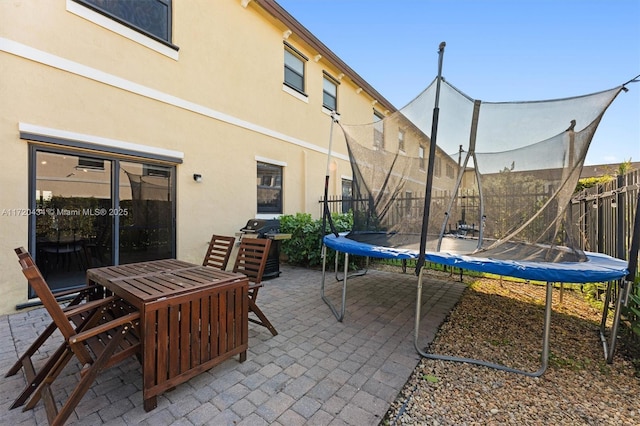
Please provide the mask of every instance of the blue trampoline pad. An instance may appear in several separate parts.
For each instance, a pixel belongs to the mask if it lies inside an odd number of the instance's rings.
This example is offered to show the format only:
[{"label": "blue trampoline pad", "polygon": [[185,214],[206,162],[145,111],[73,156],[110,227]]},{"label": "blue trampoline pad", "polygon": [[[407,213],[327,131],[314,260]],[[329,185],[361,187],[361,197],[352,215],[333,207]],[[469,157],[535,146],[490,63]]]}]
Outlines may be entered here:
[{"label": "blue trampoline pad", "polygon": [[[424,255],[426,261],[464,269],[529,280],[548,282],[578,283],[605,282],[623,278],[628,274],[627,262],[604,254],[585,252],[588,261],[580,262],[538,262],[496,259],[442,252],[428,252]],[[376,246],[352,240],[346,237],[347,233],[341,233],[337,237],[333,234],[326,235],[323,240],[325,245],[334,250],[355,255],[386,259],[417,259],[420,253],[416,250]]]}]

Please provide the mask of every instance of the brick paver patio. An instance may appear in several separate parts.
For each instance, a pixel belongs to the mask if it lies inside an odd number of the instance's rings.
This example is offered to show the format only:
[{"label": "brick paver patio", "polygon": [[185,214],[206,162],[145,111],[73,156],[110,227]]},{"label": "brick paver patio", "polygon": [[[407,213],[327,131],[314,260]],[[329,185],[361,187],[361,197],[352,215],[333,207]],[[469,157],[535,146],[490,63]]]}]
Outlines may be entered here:
[{"label": "brick paver patio", "polygon": [[[69,423],[76,425],[286,425],[377,425],[419,362],[419,356],[413,346],[413,333],[417,277],[410,273],[404,274],[371,270],[366,275],[350,279],[348,288],[346,318],[339,323],[320,297],[321,271],[281,265],[281,277],[266,281],[258,303],[279,332],[274,338],[267,329],[250,323],[249,348],[246,361],[242,363],[235,357],[160,396],[157,409],[147,413],[142,406],[140,365],[133,359],[100,375],[77,408]],[[41,308],[0,317],[0,369],[3,375],[48,322],[47,312]],[[427,278],[423,285],[423,320],[420,342],[425,344],[432,340],[439,326],[458,300],[465,286],[458,282]],[[48,424],[42,403],[29,412],[8,409],[18,391],[26,384],[20,373],[12,377],[2,378],[0,386],[0,413],[2,424],[23,425]],[[71,361],[53,387],[54,392],[67,394],[73,387],[80,365]],[[327,274],[327,295],[338,304],[342,285]]]}]

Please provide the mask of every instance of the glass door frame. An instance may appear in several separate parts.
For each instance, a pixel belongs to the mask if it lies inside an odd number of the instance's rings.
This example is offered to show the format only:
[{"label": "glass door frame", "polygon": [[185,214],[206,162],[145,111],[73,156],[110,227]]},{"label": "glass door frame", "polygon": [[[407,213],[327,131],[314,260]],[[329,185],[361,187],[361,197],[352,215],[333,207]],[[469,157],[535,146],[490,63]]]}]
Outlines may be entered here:
[{"label": "glass door frame", "polygon": [[[59,145],[40,144],[29,141],[28,163],[29,167],[28,174],[28,206],[30,212],[36,212],[37,204],[36,196],[37,176],[37,153],[41,152],[64,155],[87,156],[111,162],[111,174],[110,178],[111,192],[111,208],[118,212],[120,208],[120,161],[152,165],[158,165],[171,168],[172,172],[170,177],[171,219],[171,255],[174,259],[176,255],[176,238],[177,234],[176,223],[177,201],[176,197],[177,163],[171,163],[159,161],[150,158],[134,156],[124,156],[104,151],[90,151],[78,150]],[[120,215],[110,215],[112,229],[110,242],[112,250],[111,263],[118,266],[120,257]],[[28,224],[28,243],[29,251],[34,258],[36,257],[36,214],[30,214]],[[34,291],[29,287],[29,298],[36,297]],[[85,283],[78,283],[79,287]]]}]

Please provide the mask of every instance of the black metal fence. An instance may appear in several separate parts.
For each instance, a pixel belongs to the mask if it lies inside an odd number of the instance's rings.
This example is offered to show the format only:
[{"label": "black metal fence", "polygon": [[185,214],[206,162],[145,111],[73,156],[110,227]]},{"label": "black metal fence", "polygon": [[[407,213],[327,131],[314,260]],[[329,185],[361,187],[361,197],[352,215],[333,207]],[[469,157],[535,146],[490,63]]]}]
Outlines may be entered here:
[{"label": "black metal fence", "polygon": [[632,236],[634,231],[633,227],[640,185],[640,171],[636,170],[620,176],[607,183],[583,190],[572,199],[571,206],[572,219],[580,226],[582,248],[585,250],[603,253],[623,259],[628,259]]}]

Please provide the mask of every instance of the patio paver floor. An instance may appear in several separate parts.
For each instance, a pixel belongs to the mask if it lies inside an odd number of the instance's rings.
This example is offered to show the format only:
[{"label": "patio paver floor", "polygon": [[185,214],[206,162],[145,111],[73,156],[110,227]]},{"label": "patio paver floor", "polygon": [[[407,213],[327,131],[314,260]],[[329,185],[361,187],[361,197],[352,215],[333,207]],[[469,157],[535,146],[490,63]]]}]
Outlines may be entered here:
[{"label": "patio paver floor", "polygon": [[[76,409],[68,424],[79,425],[225,425],[375,425],[379,423],[417,365],[420,357],[413,346],[415,301],[417,277],[410,273],[403,274],[370,270],[363,276],[350,279],[347,291],[347,307],[344,322],[338,322],[320,296],[321,271],[281,265],[281,276],[266,282],[257,302],[279,332],[274,338],[266,328],[249,323],[249,349],[246,362],[242,363],[235,357],[158,397],[158,407],[147,414],[142,406],[140,365],[133,359],[101,374]],[[45,309],[40,308],[0,317],[0,368],[3,375],[49,322]],[[422,325],[420,343],[426,344],[433,339],[439,326],[459,299],[465,287],[463,283],[426,277],[423,287]],[[47,425],[43,404],[39,403],[33,411],[8,410],[18,390],[25,385],[24,376],[20,374],[0,380],[0,414],[4,424],[27,425]],[[74,374],[78,374],[79,365],[71,361],[53,386],[54,392],[69,393],[75,384]],[[329,272],[326,283],[326,295],[338,305],[342,287]],[[55,344],[51,343],[46,348],[53,351]]]}]

